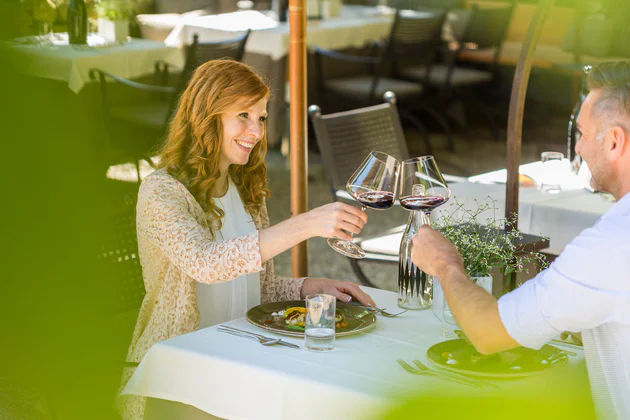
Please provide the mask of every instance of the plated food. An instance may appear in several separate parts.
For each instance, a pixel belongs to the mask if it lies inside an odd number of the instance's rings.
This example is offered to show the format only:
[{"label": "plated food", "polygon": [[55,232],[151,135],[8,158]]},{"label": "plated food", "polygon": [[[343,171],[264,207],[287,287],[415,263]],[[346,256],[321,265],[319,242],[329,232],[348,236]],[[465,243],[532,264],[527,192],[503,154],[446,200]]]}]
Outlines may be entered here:
[{"label": "plated food", "polygon": [[[304,301],[287,301],[283,302],[276,302],[257,306],[249,310],[246,315],[246,319],[251,323],[259,327],[282,334],[296,336],[303,336],[306,317],[305,305]],[[336,315],[336,335],[341,336],[355,334],[366,330],[373,327],[376,322],[376,316],[362,307],[346,304],[342,302],[337,302]]]},{"label": "plated food", "polygon": [[533,350],[521,347],[491,355],[484,355],[478,352],[470,342],[464,339],[456,339],[442,342],[431,347],[427,352],[428,359],[433,363],[448,370],[477,376],[496,377],[510,377],[527,376],[542,373],[558,365],[566,363],[568,359],[568,355],[556,347],[545,345],[539,350]]}]

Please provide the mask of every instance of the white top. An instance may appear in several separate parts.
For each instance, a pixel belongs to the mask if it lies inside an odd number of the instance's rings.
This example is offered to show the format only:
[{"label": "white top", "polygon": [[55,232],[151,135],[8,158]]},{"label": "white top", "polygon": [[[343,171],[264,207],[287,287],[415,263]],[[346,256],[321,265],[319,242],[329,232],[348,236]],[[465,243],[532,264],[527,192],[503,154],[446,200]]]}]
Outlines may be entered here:
[{"label": "white top", "polygon": [[[255,272],[240,276],[231,281],[214,284],[196,282],[197,302],[200,314],[200,328],[204,328],[245,316],[246,312],[251,308],[260,304],[260,272]],[[226,240],[250,234],[256,232],[256,228],[252,219],[245,209],[237,188],[230,180],[228,190],[224,197],[214,199],[216,204],[224,210],[225,214],[221,228],[217,233],[217,240]]]},{"label": "white top", "polygon": [[515,291],[505,295],[499,301],[500,316],[510,336],[525,347],[538,348],[562,331],[582,331],[587,364],[596,411],[599,418],[630,418],[630,194],[626,194],[591,228],[585,230],[569,244],[559,258],[547,269]]}]

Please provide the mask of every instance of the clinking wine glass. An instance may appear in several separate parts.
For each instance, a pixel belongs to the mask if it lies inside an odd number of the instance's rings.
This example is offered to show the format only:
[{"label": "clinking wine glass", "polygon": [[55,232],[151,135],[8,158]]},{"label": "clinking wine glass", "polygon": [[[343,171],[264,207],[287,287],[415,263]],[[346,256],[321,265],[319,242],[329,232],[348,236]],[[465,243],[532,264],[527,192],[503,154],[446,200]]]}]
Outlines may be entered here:
[{"label": "clinking wine glass", "polygon": [[[366,212],[366,207],[379,210],[389,209],[394,203],[394,198],[397,186],[400,162],[391,156],[381,152],[371,152],[347,182],[346,189],[353,198],[362,205],[362,210]],[[365,251],[353,242],[335,238],[328,238],[328,244],[338,252],[349,257],[359,259],[365,257]]]},{"label": "clinking wine glass", "polygon": [[425,156],[406,160],[401,165],[401,185],[399,199],[402,207],[411,211],[409,220],[401,241],[399,267],[399,276],[398,283],[399,287],[398,302],[399,306],[406,309],[424,309],[430,307],[432,303],[432,280],[414,264],[411,259],[413,239],[422,225],[430,223],[430,214],[433,209],[445,203],[450,197],[450,191],[441,173],[433,156]]}]

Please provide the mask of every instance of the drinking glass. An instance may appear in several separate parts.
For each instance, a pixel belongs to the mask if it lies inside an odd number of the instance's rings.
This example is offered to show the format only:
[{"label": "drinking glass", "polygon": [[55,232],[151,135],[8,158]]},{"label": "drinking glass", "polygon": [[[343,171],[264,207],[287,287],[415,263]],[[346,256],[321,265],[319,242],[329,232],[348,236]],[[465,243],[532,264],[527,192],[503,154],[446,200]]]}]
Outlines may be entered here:
[{"label": "drinking glass", "polygon": [[561,152],[546,151],[541,153],[541,161],[543,164],[543,171],[540,186],[541,191],[554,194],[554,193],[558,193],[562,190],[560,180],[565,169],[563,160],[564,156]]},{"label": "drinking glass", "polygon": [[[345,188],[353,198],[362,205],[362,210],[366,212],[366,207],[378,210],[387,210],[394,204],[394,198],[398,180],[400,162],[391,156],[384,153],[375,151],[370,153],[348,181]],[[365,257],[365,251],[353,242],[335,238],[328,238],[328,244],[338,252],[349,257],[359,259]]]},{"label": "drinking glass", "polygon": [[336,299],[334,296],[325,294],[313,294],[306,296],[305,333],[305,345],[308,350],[317,351],[328,351],[334,349],[336,318]]},{"label": "drinking glass", "polygon": [[430,307],[432,303],[432,289],[433,279],[417,267],[411,259],[413,239],[422,225],[430,223],[430,214],[433,209],[445,203],[450,197],[450,191],[441,173],[433,156],[425,156],[406,160],[401,164],[401,185],[399,199],[402,207],[411,211],[409,220],[401,241],[400,252],[398,286],[398,306],[407,309],[424,309]]}]

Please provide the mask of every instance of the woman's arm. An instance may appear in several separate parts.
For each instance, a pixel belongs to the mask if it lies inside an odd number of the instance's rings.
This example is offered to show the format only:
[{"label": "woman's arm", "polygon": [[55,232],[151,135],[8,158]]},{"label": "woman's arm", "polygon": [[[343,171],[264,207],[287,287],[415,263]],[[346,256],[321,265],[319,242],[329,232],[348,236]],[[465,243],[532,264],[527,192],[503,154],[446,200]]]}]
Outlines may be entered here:
[{"label": "woman's arm", "polygon": [[335,202],[317,208],[289,219],[260,231],[260,246],[261,260],[265,262],[294,246],[312,237],[319,236],[327,238],[336,237],[347,240],[352,238],[347,232],[356,234],[360,232],[367,220],[367,215],[359,209],[350,205],[339,202]]},{"label": "woman's arm", "polygon": [[139,192],[137,210],[137,220],[138,236],[143,235],[163,252],[167,259],[197,281],[210,284],[228,281],[242,275],[262,270],[262,265],[258,232],[225,241],[215,241],[206,227],[199,224],[189,208],[185,188],[175,180],[155,177],[146,179],[142,184]]}]

